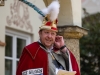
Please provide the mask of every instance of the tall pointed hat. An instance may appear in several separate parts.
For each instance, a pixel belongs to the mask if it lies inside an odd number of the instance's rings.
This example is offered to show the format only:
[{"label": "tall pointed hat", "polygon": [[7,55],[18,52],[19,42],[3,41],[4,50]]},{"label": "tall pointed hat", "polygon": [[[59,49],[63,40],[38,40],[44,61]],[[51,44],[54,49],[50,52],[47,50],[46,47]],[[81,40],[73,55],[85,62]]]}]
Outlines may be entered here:
[{"label": "tall pointed hat", "polygon": [[60,4],[59,4],[58,0],[53,1],[47,8],[46,8],[41,11],[45,14],[45,17],[42,17],[41,15],[40,19],[42,20],[42,27],[41,25],[40,30],[43,29],[49,29],[57,32],[58,30],[57,31],[57,26],[58,20],[57,19],[58,17]]}]

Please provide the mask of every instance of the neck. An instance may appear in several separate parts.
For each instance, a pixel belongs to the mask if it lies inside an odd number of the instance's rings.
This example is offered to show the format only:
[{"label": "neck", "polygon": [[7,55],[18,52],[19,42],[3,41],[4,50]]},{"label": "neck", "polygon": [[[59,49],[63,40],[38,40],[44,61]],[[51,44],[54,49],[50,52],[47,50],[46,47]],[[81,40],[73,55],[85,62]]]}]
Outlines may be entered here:
[{"label": "neck", "polygon": [[49,50],[50,50],[54,47],[52,46],[48,47],[45,48]]},{"label": "neck", "polygon": [[38,41],[40,45],[46,49],[50,50],[53,49],[53,45],[49,46],[49,47],[44,45],[40,40]]}]

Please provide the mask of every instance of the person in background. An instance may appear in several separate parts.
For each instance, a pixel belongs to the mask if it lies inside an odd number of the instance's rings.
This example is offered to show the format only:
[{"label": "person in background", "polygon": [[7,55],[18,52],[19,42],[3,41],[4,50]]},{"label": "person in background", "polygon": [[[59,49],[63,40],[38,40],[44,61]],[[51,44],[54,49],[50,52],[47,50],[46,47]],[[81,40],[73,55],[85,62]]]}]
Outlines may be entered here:
[{"label": "person in background", "polygon": [[46,14],[45,18],[41,17],[40,17],[42,20],[42,26],[40,28],[39,33],[38,31],[39,35],[39,40],[28,45],[24,47],[22,54],[19,61],[16,73],[16,75],[57,75],[57,72],[60,70],[72,71],[76,71],[76,74],[74,75],[80,75],[80,73],[78,65],[74,56],[71,52],[66,46],[64,42],[64,40],[62,36],[57,35],[58,30],[57,29],[57,19],[59,12],[59,8],[60,6],[58,1],[56,0],[52,2],[48,7],[41,11]]}]

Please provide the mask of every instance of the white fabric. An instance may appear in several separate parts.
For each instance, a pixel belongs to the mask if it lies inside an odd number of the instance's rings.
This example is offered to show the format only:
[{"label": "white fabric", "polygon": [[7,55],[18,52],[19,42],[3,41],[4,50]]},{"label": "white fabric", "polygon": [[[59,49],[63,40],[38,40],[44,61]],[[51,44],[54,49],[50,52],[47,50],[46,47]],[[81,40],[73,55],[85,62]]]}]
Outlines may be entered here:
[{"label": "white fabric", "polygon": [[67,51],[69,58],[69,71],[73,71],[72,66],[72,64],[69,51],[67,49]]},{"label": "white fabric", "polygon": [[22,71],[22,75],[43,75],[43,68],[36,68],[34,69],[27,69],[29,70]]}]

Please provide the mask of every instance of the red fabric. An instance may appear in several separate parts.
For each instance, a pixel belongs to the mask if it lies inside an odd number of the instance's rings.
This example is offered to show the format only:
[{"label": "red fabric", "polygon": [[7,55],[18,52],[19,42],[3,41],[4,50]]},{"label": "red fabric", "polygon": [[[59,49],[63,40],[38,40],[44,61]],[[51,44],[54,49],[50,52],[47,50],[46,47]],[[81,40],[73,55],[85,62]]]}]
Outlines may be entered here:
[{"label": "red fabric", "polygon": [[47,21],[46,26],[51,26],[52,22],[48,22]]},{"label": "red fabric", "polygon": [[53,30],[57,30],[57,28],[53,27],[50,28]]},{"label": "red fabric", "polygon": [[[46,52],[41,48],[37,42],[33,43],[29,45],[24,48],[22,54],[17,68],[16,75],[22,75],[22,71],[28,70],[28,69],[43,68],[43,75],[48,75],[48,57]],[[80,71],[79,70],[78,65],[74,56],[70,51],[70,55],[72,64],[73,70],[77,72],[76,75],[80,75]],[[55,50],[56,52],[56,49]]]},{"label": "red fabric", "polygon": [[[23,51],[18,65],[16,75],[22,75],[22,71],[24,71],[30,69],[39,68],[43,68],[43,75],[48,75],[48,68],[47,64],[48,66],[48,61],[46,60],[48,60],[46,52],[43,50],[42,49],[36,41],[35,43],[33,43],[25,47]],[[39,50],[37,49],[39,48]],[[36,53],[36,57],[35,55]],[[37,51],[38,50],[38,53]]]},{"label": "red fabric", "polygon": [[75,57],[74,56],[70,50],[69,53],[70,51],[70,56],[72,65],[73,71],[76,71],[76,74],[74,75],[80,75],[80,71]]}]

